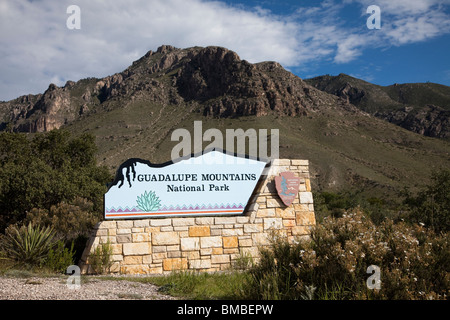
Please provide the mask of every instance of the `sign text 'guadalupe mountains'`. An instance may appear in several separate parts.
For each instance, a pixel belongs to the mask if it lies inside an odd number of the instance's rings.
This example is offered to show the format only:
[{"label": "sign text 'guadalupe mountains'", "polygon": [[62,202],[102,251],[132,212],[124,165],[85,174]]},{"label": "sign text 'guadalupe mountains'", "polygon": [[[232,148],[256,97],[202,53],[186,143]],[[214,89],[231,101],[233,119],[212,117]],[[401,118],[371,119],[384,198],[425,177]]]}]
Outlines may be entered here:
[{"label": "sign text 'guadalupe mountains'", "polygon": [[211,215],[242,214],[253,192],[266,165],[266,162],[245,157],[235,156],[222,151],[213,150],[200,155],[169,162],[164,164],[152,164],[148,161],[140,159],[129,159],[119,167],[114,181],[104,197],[105,219],[117,219],[201,215]]}]

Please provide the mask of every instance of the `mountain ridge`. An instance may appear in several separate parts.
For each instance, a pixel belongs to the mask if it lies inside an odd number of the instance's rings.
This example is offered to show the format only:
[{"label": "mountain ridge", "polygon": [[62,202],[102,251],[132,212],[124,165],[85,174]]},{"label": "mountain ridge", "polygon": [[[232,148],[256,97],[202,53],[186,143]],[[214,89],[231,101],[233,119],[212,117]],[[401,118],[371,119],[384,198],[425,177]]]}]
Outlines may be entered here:
[{"label": "mountain ridge", "polygon": [[[203,110],[203,114],[222,117],[230,117],[248,115],[266,116],[271,111],[284,113],[289,115],[306,114],[306,108],[314,106],[314,98],[310,97],[311,89],[301,79],[286,71],[277,62],[266,62],[251,64],[239,58],[236,53],[221,47],[195,47],[184,50],[165,45],[154,52],[150,51],[124,71],[100,79],[92,78],[83,79],[77,82],[69,81],[62,87],[51,84],[43,94],[23,96],[3,103],[1,115],[3,119],[2,129],[9,123],[13,125],[13,130],[21,132],[40,132],[57,128],[74,120],[77,116],[88,113],[94,107],[117,97],[128,97],[132,100],[137,100],[142,92],[146,93],[146,99],[152,99],[157,102],[178,104],[193,101],[202,103],[209,101],[208,107]],[[174,87],[157,81],[160,73],[171,74]],[[76,93],[79,83],[92,81],[97,80],[85,88],[85,92]],[[271,74],[283,80],[287,86],[281,86],[266,74]],[[291,94],[294,86],[297,90],[295,95]],[[4,111],[8,109],[12,110],[9,115]],[[150,82],[148,75],[152,75]]]},{"label": "mountain ridge", "polygon": [[427,136],[446,139],[450,139],[450,87],[434,83],[416,83],[394,84],[387,86],[379,86],[341,73],[336,76],[325,75],[303,80],[307,83],[322,91],[335,95],[343,99],[347,103],[355,105],[360,109],[382,119],[400,126],[408,130]]},{"label": "mountain ridge", "polygon": [[387,194],[426,181],[432,170],[450,166],[450,144],[444,139],[431,138],[404,129],[374,115],[340,96],[323,91],[287,71],[278,62],[264,62],[252,64],[239,58],[237,54],[223,47],[196,47],[181,49],[170,46],[161,46],[155,52],[150,51],[122,71],[103,78],[88,78],[77,81],[67,81],[63,88],[51,84],[43,94],[27,95],[0,104],[1,130],[33,133],[63,128],[75,134],[89,132],[95,136],[98,149],[98,162],[109,167],[112,171],[129,158],[148,159],[156,164],[168,161],[172,149],[177,142],[171,141],[171,133],[178,128],[185,128],[193,132],[193,121],[202,121],[204,130],[215,127],[224,133],[228,129],[280,129],[280,157],[309,160],[315,190],[341,190],[350,188]]}]

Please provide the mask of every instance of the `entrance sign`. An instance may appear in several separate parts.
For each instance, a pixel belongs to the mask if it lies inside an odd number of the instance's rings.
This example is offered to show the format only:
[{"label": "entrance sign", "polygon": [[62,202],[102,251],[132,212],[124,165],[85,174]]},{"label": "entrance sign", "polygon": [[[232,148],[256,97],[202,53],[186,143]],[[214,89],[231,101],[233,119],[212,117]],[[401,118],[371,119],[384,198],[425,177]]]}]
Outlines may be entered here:
[{"label": "entrance sign", "polygon": [[253,192],[267,163],[263,161],[229,154],[223,151],[211,150],[200,155],[183,158],[174,162],[170,161],[164,164],[152,164],[148,161],[136,158],[127,160],[119,168],[114,181],[104,197],[104,205],[105,219],[116,219],[183,216],[242,214]]},{"label": "entrance sign", "polygon": [[283,202],[286,206],[290,206],[298,193],[300,181],[300,178],[295,176],[293,172],[281,172],[279,177],[275,177],[275,183],[278,194]]}]

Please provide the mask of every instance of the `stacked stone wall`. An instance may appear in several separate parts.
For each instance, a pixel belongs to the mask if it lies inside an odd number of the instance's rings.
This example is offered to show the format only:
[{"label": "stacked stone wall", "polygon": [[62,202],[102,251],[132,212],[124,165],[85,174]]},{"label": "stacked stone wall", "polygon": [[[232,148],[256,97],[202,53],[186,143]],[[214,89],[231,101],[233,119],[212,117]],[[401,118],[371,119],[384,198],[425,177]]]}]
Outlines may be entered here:
[{"label": "stacked stone wall", "polygon": [[[111,220],[100,222],[96,227],[87,245],[80,263],[83,273],[92,273],[89,256],[99,244],[109,242],[112,247],[112,262],[111,273],[132,274],[161,274],[179,270],[217,271],[227,269],[242,257],[250,256],[257,259],[260,247],[268,245],[274,233],[285,236],[291,241],[299,237],[309,237],[310,229],[315,223],[315,219],[308,164],[307,160],[278,159],[274,161],[267,174],[261,178],[243,215],[233,216],[207,216],[160,218],[132,220]],[[298,195],[288,208],[284,205],[277,194],[274,177],[285,171],[289,171],[301,178]]]}]

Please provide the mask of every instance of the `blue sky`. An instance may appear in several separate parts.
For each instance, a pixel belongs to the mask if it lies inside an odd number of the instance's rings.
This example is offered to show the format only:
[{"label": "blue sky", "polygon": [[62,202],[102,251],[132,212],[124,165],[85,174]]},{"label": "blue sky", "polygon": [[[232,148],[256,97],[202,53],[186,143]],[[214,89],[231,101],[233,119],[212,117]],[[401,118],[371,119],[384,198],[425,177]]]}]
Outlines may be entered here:
[{"label": "blue sky", "polygon": [[[51,82],[62,87],[68,79],[75,81],[88,77],[102,77],[119,72],[150,50],[156,50],[162,43],[182,48],[213,45],[222,46],[234,51],[243,59],[253,63],[270,60],[279,62],[287,69],[304,79],[320,75],[345,73],[379,85],[427,81],[450,85],[450,0],[330,0],[316,1],[294,0],[229,0],[219,1],[197,0],[138,0],[118,1],[96,0],[0,0],[0,100],[9,100],[24,94],[45,92]],[[371,4],[380,7],[381,29],[368,29],[366,23],[370,15],[366,10]],[[80,29],[67,29],[66,21],[69,17],[67,7],[74,4],[80,8]]]},{"label": "blue sky", "polygon": [[[366,1],[316,1],[294,0],[267,0],[263,1],[251,0],[247,1],[235,0],[228,0],[225,2],[232,6],[250,9],[260,7],[282,17],[288,17],[301,8],[322,7],[322,9],[306,16],[320,23],[321,20],[330,25],[336,24],[341,27],[343,32],[360,38],[369,37],[374,37],[374,41],[367,43],[363,41],[354,59],[336,61],[335,56],[331,55],[309,61],[309,63],[289,66],[284,66],[303,79],[325,74],[336,75],[340,73],[344,73],[381,85],[390,85],[394,83],[421,82],[433,82],[450,85],[450,1],[431,1],[411,0],[403,1],[399,0],[383,1],[370,0]],[[415,38],[416,30],[412,27],[396,38],[390,39],[383,35],[385,23],[392,33],[392,25],[402,28],[402,20],[405,26],[409,21],[413,27],[416,23],[418,30],[429,28],[428,21],[436,27],[437,33],[432,30],[421,37]],[[366,21],[372,15],[367,13],[367,7],[372,4],[380,7],[381,30],[367,29]],[[442,20],[432,18],[435,12],[442,13]],[[300,23],[303,17],[297,17]],[[331,22],[334,18],[340,22]]]}]

